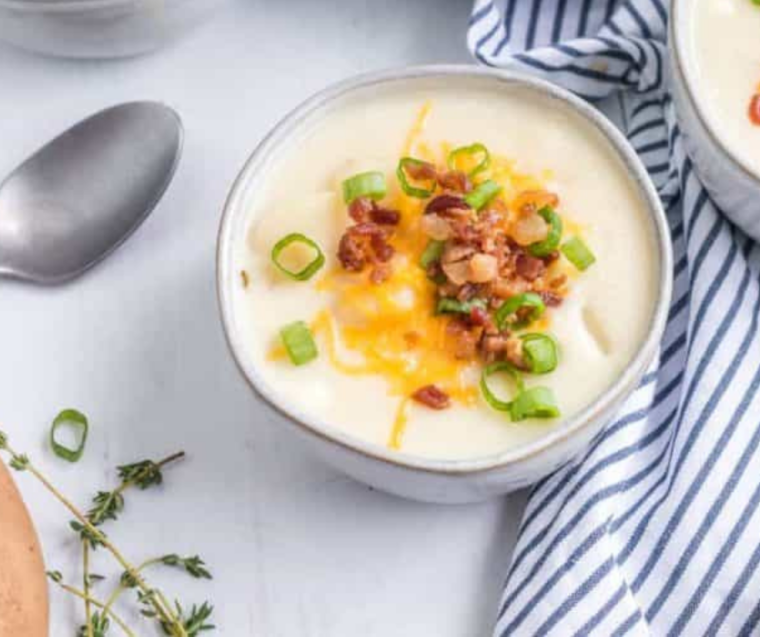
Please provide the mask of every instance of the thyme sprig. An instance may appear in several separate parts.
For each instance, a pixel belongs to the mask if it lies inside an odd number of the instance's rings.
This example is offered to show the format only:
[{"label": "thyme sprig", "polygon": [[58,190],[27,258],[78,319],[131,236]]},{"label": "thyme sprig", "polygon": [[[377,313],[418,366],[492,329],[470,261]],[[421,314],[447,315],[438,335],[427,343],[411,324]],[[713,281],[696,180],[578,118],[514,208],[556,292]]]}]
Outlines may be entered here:
[{"label": "thyme sprig", "polygon": [[[191,556],[184,558],[174,554],[168,554],[145,561],[136,569],[139,573],[150,566],[160,564],[181,569],[185,571],[190,576],[197,579],[213,579],[212,575],[205,567],[205,562],[197,555]],[[124,588],[133,588],[137,585],[131,574],[125,571],[121,576],[120,581]]]},{"label": "thyme sprig", "polygon": [[91,603],[95,607],[102,609],[102,612],[93,614],[88,623],[80,627],[78,634],[79,636],[86,635],[88,630],[96,637],[101,637],[105,635],[110,625],[109,618],[115,622],[128,637],[136,637],[135,633],[131,630],[124,620],[120,617],[111,609],[106,607],[104,603],[84,593],[85,592],[65,583],[61,571],[47,571],[48,578],[63,590],[73,595]]},{"label": "thyme sprig", "polygon": [[[48,577],[62,589],[85,602],[85,624],[79,628],[79,637],[105,637],[113,622],[129,637],[135,637],[134,633],[112,608],[120,593],[127,588],[137,588],[139,602],[143,607],[142,614],[157,621],[166,635],[173,637],[192,637],[214,628],[208,621],[214,607],[205,602],[199,606],[194,604],[187,615],[178,601],[171,604],[161,590],[149,586],[141,572],[148,566],[157,563],[182,569],[194,578],[212,578],[203,561],[198,555],[183,558],[173,553],[146,561],[137,568],[127,559],[99,527],[105,521],[117,519],[124,509],[124,492],[133,485],[142,490],[163,483],[162,467],[185,456],[183,452],[176,453],[158,462],[145,460],[116,468],[122,483],[113,491],[99,491],[93,499],[93,505],[85,514],[62,494],[30,460],[28,456],[17,452],[10,446],[7,434],[0,430],[0,450],[9,456],[8,464],[15,471],[31,473],[74,517],[69,526],[82,537],[83,555],[83,590],[64,582],[63,575],[57,571],[48,571]],[[105,604],[90,594],[91,586],[103,577],[89,572],[89,551],[102,546],[124,570],[119,583]],[[126,587],[122,581],[126,578],[131,586]],[[92,607],[100,609],[92,613]]]},{"label": "thyme sprig", "polygon": [[[175,600],[175,606],[177,614],[187,633],[188,637],[195,637],[202,632],[213,630],[215,626],[206,622],[213,612],[213,607],[206,602],[199,606],[194,603],[187,615],[179,602]],[[174,635],[171,631],[171,626],[165,624],[161,622],[162,629],[166,635]]]}]

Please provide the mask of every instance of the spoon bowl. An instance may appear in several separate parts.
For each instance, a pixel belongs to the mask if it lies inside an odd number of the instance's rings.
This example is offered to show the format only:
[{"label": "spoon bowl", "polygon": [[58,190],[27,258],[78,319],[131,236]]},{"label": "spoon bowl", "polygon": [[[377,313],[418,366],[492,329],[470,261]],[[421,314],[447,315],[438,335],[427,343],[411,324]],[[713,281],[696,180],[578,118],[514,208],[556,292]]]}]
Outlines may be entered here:
[{"label": "spoon bowl", "polygon": [[0,186],[0,274],[43,284],[61,283],[77,276],[97,263],[122,243],[152,211],[170,183],[181,155],[183,132],[181,121],[175,111],[163,104],[151,102],[134,102],[108,108],[82,121],[47,144],[18,167]]}]

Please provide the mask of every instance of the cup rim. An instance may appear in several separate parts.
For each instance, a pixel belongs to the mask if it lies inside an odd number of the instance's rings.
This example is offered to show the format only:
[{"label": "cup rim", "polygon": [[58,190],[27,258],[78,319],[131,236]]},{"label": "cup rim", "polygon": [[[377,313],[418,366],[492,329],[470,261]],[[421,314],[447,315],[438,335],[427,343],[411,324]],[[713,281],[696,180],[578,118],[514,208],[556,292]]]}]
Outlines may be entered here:
[{"label": "cup rim", "polygon": [[680,77],[687,98],[691,105],[698,120],[712,143],[725,157],[734,166],[738,169],[749,179],[756,182],[760,182],[760,175],[750,167],[748,163],[731,148],[717,132],[714,125],[713,119],[703,107],[703,101],[696,99],[695,80],[693,71],[689,62],[687,35],[687,5],[694,0],[674,0],[671,9],[669,24],[669,35],[671,58],[675,73]]},{"label": "cup rim", "polygon": [[[498,470],[527,461],[579,434],[628,395],[656,353],[666,322],[672,291],[672,250],[668,225],[657,193],[641,161],[623,135],[605,116],[588,103],[564,89],[544,80],[516,72],[464,65],[425,65],[396,68],[355,75],[321,90],[284,116],[260,142],[246,161],[234,182],[224,205],[217,241],[217,295],[225,339],[233,359],[246,382],[266,404],[304,432],[343,449],[385,464],[433,474],[472,474]],[[587,407],[534,441],[496,453],[467,459],[439,459],[413,455],[385,448],[348,433],[321,420],[288,407],[269,389],[252,364],[247,364],[244,344],[236,330],[233,318],[233,283],[236,279],[232,265],[235,220],[248,213],[240,203],[247,182],[265,162],[270,152],[297,130],[303,119],[351,92],[385,83],[437,77],[477,78],[497,84],[527,88],[562,102],[597,129],[611,146],[626,167],[648,211],[655,235],[659,265],[656,300],[646,337],[617,379]]]}]

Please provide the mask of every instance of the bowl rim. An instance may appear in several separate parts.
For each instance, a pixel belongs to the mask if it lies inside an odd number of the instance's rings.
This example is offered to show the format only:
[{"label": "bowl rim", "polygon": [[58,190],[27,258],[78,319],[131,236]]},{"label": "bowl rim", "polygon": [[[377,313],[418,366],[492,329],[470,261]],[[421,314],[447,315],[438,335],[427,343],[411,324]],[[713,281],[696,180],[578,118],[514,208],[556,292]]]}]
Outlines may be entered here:
[{"label": "bowl rim", "polygon": [[[331,85],[308,98],[284,116],[259,143],[244,164],[234,182],[224,205],[217,240],[216,266],[217,295],[224,335],[232,357],[244,379],[263,402],[305,433],[345,450],[388,465],[431,474],[456,475],[490,472],[527,461],[579,434],[628,395],[656,353],[664,330],[672,293],[672,249],[668,224],[658,195],[641,161],[623,135],[605,116],[591,105],[568,91],[549,82],[522,73],[460,64],[411,66],[358,74]],[[606,391],[580,412],[534,441],[493,454],[464,459],[437,459],[391,450],[348,433],[319,419],[286,406],[268,387],[252,364],[245,364],[245,346],[235,328],[233,316],[233,281],[237,280],[232,265],[235,221],[248,213],[240,203],[246,184],[266,161],[268,154],[297,130],[304,119],[352,92],[385,83],[437,77],[477,78],[510,87],[515,86],[527,88],[562,102],[597,129],[611,146],[627,169],[644,203],[653,226],[659,265],[656,300],[646,337],[633,358]]]},{"label": "bowl rim", "polygon": [[704,101],[697,99],[696,82],[689,54],[688,35],[688,5],[693,6],[693,0],[674,0],[672,5],[668,29],[669,29],[670,55],[676,76],[680,80],[687,98],[693,108],[694,113],[712,143],[734,167],[741,171],[747,178],[755,182],[760,182],[760,174],[752,169],[747,162],[730,147],[716,130],[714,125],[713,118],[703,106]]}]

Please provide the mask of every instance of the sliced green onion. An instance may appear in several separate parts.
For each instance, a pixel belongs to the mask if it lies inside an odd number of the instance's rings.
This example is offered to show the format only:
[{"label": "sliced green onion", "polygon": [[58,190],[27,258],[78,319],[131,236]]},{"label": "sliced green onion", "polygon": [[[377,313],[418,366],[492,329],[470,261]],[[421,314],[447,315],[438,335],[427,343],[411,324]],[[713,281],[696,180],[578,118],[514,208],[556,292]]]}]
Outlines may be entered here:
[{"label": "sliced green onion", "polygon": [[501,192],[502,187],[493,180],[487,180],[480,184],[473,190],[464,196],[464,200],[472,209],[479,210],[485,206],[496,196]]},{"label": "sliced green onion", "polygon": [[470,145],[459,147],[451,151],[447,159],[447,165],[452,170],[456,169],[457,162],[457,158],[464,155],[472,157],[481,154],[483,157],[479,163],[471,170],[467,173],[469,177],[473,177],[489,167],[491,161],[490,154],[486,147],[481,143],[474,143]]},{"label": "sliced green onion", "polygon": [[562,245],[561,250],[567,259],[580,271],[584,271],[596,261],[596,258],[584,241],[575,235],[569,239]]},{"label": "sliced green onion", "polygon": [[538,257],[546,257],[558,248],[560,242],[563,228],[561,217],[548,205],[537,212],[549,225],[549,232],[544,240],[531,244],[528,248],[532,255]]},{"label": "sliced green onion", "polygon": [[447,314],[458,313],[469,314],[475,306],[486,310],[486,303],[483,299],[477,298],[467,301],[460,301],[453,298],[444,297],[439,300],[436,310],[436,314]]},{"label": "sliced green onion", "polygon": [[[283,273],[287,276],[295,280],[304,281],[310,279],[317,271],[321,269],[325,262],[325,258],[320,248],[314,241],[302,234],[298,233],[291,233],[279,240],[273,247],[271,253],[271,258],[275,266]],[[279,257],[283,250],[294,243],[300,243],[305,245],[317,252],[315,258],[307,265],[299,271],[295,271],[290,270],[279,261]]]},{"label": "sliced green onion", "polygon": [[[545,309],[545,305],[541,297],[537,294],[529,292],[514,296],[505,301],[495,313],[495,319],[498,326],[501,331],[505,327],[511,327],[517,329],[524,327],[539,318],[543,313]],[[524,320],[516,319],[512,322],[509,318],[522,308],[532,308],[530,314]]]},{"label": "sliced green onion", "polygon": [[444,251],[446,243],[445,241],[434,240],[430,240],[421,255],[419,263],[422,268],[427,269],[432,264],[439,261]]},{"label": "sliced green onion", "polygon": [[356,199],[360,197],[368,197],[375,200],[383,199],[387,192],[387,187],[385,177],[383,173],[378,171],[372,171],[357,174],[343,181],[342,186],[344,200],[346,204],[350,204]]},{"label": "sliced green onion", "polygon": [[[76,462],[82,457],[86,442],[88,433],[88,420],[86,416],[80,412],[74,409],[65,409],[60,412],[53,421],[50,433],[50,443],[55,454],[59,457],[71,462]],[[75,449],[71,449],[58,442],[56,438],[56,432],[62,426],[68,426],[78,431],[79,435],[78,445]]]},{"label": "sliced green onion", "polygon": [[294,365],[302,365],[309,362],[317,357],[318,351],[314,340],[310,330],[304,321],[297,321],[281,328],[280,332],[281,338],[289,357]]},{"label": "sliced green onion", "polygon": [[555,340],[546,334],[536,333],[532,333],[521,336],[523,357],[527,365],[530,372],[534,374],[543,374],[551,372],[557,367],[558,361],[558,355],[557,346]]},{"label": "sliced green onion", "polygon": [[511,364],[505,361],[501,361],[489,365],[484,368],[481,374],[480,385],[481,391],[485,399],[492,408],[501,411],[511,411],[511,401],[503,401],[494,394],[488,385],[487,379],[492,375],[499,372],[507,372],[516,386],[518,394],[524,391],[524,387],[523,382],[519,373]]},{"label": "sliced green onion", "polygon": [[431,183],[429,188],[423,188],[414,186],[410,184],[406,172],[406,166],[421,166],[428,163],[411,157],[405,157],[400,159],[397,169],[396,174],[403,191],[409,196],[422,199],[430,197],[436,189],[437,182],[435,178],[431,178]]},{"label": "sliced green onion", "polygon": [[555,397],[551,389],[547,387],[537,386],[522,390],[511,403],[510,408],[510,413],[512,421],[516,422],[524,420],[528,418],[554,418],[560,416],[560,411],[557,405]]}]

